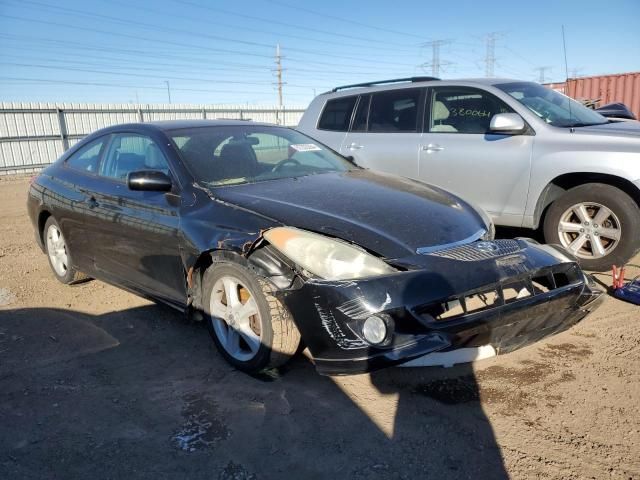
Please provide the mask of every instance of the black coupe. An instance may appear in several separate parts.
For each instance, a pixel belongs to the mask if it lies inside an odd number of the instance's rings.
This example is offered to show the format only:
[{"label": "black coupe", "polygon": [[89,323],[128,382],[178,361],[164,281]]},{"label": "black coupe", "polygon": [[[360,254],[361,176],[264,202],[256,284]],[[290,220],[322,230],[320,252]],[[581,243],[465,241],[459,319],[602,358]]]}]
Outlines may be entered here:
[{"label": "black coupe", "polygon": [[469,361],[514,349],[572,326],[597,305],[601,294],[564,249],[524,239],[494,240],[492,223],[482,211],[450,193],[413,180],[361,169],[320,143],[292,129],[244,121],[209,121],[203,120],[121,125],[100,130],[85,138],[32,180],[27,206],[40,247],[47,255],[56,278],[70,284],[85,276],[97,278],[187,312],[201,312],[222,355],[236,367],[250,373],[283,364],[304,342],[321,374],[360,373],[395,364],[444,365]]}]

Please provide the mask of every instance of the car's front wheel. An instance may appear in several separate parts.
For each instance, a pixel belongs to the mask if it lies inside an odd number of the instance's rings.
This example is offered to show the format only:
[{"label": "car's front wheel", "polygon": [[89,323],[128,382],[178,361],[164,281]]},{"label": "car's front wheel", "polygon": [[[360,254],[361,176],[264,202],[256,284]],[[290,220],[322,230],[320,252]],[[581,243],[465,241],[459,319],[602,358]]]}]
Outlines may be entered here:
[{"label": "car's front wheel", "polygon": [[593,183],[583,185],[570,189],[550,206],[544,221],[544,233],[546,242],[560,244],[578,258],[582,267],[587,270],[602,271],[610,269],[612,265],[621,265],[629,261],[640,249],[640,209],[634,200],[622,190],[606,184]]},{"label": "car's front wheel", "polygon": [[213,263],[203,276],[204,302],[208,328],[215,344],[226,360],[240,370],[250,373],[257,373],[267,368],[277,367],[283,364],[295,354],[300,343],[300,335],[288,310],[275,296],[275,288],[266,280],[257,276],[245,267],[234,263]]},{"label": "car's front wheel", "polygon": [[66,241],[58,224],[51,215],[47,220],[44,227],[43,236],[44,243],[50,266],[56,278],[61,282],[65,284],[70,284],[89,278],[81,272],[77,271],[73,264],[71,253]]}]

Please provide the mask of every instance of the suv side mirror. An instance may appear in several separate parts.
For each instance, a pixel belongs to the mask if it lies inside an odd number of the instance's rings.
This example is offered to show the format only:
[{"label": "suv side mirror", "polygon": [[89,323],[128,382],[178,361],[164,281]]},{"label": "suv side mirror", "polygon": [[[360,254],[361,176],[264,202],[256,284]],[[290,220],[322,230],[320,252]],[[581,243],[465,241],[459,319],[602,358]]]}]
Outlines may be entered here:
[{"label": "suv side mirror", "polygon": [[524,132],[526,127],[525,122],[519,114],[515,113],[500,113],[495,115],[491,118],[490,125],[490,131],[494,133],[505,134],[520,134]]},{"label": "suv side mirror", "polygon": [[127,185],[130,190],[139,191],[155,191],[166,192],[171,190],[172,186],[172,181],[170,177],[163,172],[158,170],[142,170],[130,172],[127,177]]}]

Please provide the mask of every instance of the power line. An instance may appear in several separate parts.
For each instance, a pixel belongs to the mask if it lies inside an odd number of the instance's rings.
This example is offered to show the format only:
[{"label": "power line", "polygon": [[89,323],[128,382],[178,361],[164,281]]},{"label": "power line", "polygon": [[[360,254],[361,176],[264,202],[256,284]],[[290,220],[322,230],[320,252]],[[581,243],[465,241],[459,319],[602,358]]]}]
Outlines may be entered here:
[{"label": "power line", "polygon": [[[144,50],[137,50],[113,48],[106,48],[99,46],[90,44],[64,41],[38,37],[28,37],[16,35],[0,34],[0,38],[4,38],[13,41],[23,41],[41,43],[47,45],[43,48],[35,49],[37,51],[50,50],[60,54],[60,48],[68,47],[73,49],[72,53],[77,59],[77,51],[92,51],[131,56],[138,55],[151,58],[157,58],[166,60],[174,58],[179,60],[183,64],[188,61],[197,62],[197,69],[222,70],[228,71],[232,69],[219,69],[206,65],[207,59],[202,57],[195,57],[194,54],[188,55],[182,53],[173,55],[165,50],[160,54]],[[355,75],[370,75],[372,71],[369,67],[352,66],[352,68],[364,68],[368,70],[364,72],[337,70],[300,68],[296,68],[295,71],[300,72]],[[240,69],[269,69],[268,65],[231,62],[216,60],[215,65],[221,65],[237,67]],[[147,62],[135,59],[135,62],[157,65],[168,65],[155,62]],[[116,60],[122,60],[122,59],[102,56],[101,58],[110,58]],[[29,49],[21,44],[19,49]],[[51,44],[62,46],[53,47]],[[205,63],[204,67],[201,65]]]},{"label": "power line", "polygon": [[335,20],[345,22],[351,25],[358,25],[367,28],[390,33],[417,38],[423,38],[422,36],[406,32],[399,31],[371,25],[354,20],[350,18],[348,19],[340,16],[332,15],[305,8],[298,5],[280,1],[278,0],[268,0],[269,2],[283,6],[289,9],[293,9],[310,13]]},{"label": "power line", "polygon": [[[263,78],[271,73],[271,69],[267,66],[261,66],[256,70],[249,70],[245,69],[235,70],[227,68],[210,67],[206,65],[195,64],[166,63],[133,59],[125,59],[106,56],[99,56],[97,63],[84,60],[77,60],[77,54],[71,59],[64,57],[65,53],[60,54],[59,48],[54,50],[57,54],[55,60],[45,57],[27,55],[23,52],[29,48],[21,47],[23,55],[15,55],[0,53],[0,58],[21,60],[22,62],[37,63],[45,62],[54,66],[63,66],[67,65],[97,67],[130,71],[134,64],[136,71],[153,72],[163,75],[177,71],[182,74],[186,68],[195,68],[200,72],[210,72],[215,73],[217,79],[229,79],[229,77],[221,77],[220,74],[229,73],[236,76],[240,75],[244,78],[250,77]],[[336,74],[358,75],[370,77],[373,73],[364,73],[328,72],[308,74],[306,70],[302,71],[288,69],[293,76],[301,76],[301,81],[310,75],[315,79],[336,80]],[[147,67],[143,65],[152,65],[155,67]]]},{"label": "power line", "polygon": [[[346,43],[343,41],[334,41],[325,38],[321,39],[309,37],[308,32],[304,35],[299,35],[277,31],[272,31],[253,27],[249,28],[245,25],[222,22],[216,17],[216,28],[229,28],[235,31],[244,30],[261,33],[265,33],[269,35],[274,35],[278,38],[289,38],[322,43],[323,45],[330,44],[334,45],[371,49],[370,44],[360,44]],[[135,5],[117,0],[100,0],[108,4],[116,4],[142,11],[148,14],[151,13],[165,17],[168,15],[172,18],[181,18],[192,22],[203,23],[210,26],[210,22],[202,19],[201,17],[195,17],[178,13],[174,11],[170,12],[147,7]],[[376,50],[397,51],[393,48],[376,47]],[[332,38],[336,35],[331,34]]]},{"label": "power line", "polygon": [[[0,62],[0,64],[5,65],[53,70],[72,71],[120,76],[126,76],[144,78],[157,78],[157,75],[151,75],[126,72],[116,72],[105,70],[86,69],[64,66],[56,66],[37,64],[6,62]],[[252,85],[261,86],[270,85],[270,82],[252,82],[229,80],[224,80],[209,78],[177,77],[173,77],[164,76],[171,80],[187,81],[205,83],[222,83],[236,85]],[[290,87],[297,88],[310,88],[305,85],[290,85]]]},{"label": "power line", "polygon": [[[243,51],[224,49],[206,47],[201,45],[178,42],[166,40],[160,40],[141,36],[102,30],[91,27],[84,27],[57,22],[0,14],[0,17],[7,18],[20,21],[52,25],[75,30],[82,30],[105,35],[128,38],[156,43],[162,43],[171,45],[210,51],[225,53],[266,58],[272,58],[268,55],[253,53]],[[329,53],[309,51],[301,49],[290,49],[303,53],[312,55],[325,56],[350,60],[362,60],[362,57],[356,57],[340,55],[336,55]],[[377,60],[375,64],[382,64],[400,66],[411,66],[407,64]],[[179,31],[193,35],[220,40],[220,37],[203,34],[194,34],[190,32]],[[240,43],[263,47],[268,45],[255,42],[241,41],[237,41]],[[139,22],[133,22],[117,20],[118,24],[123,22],[136,24]],[[334,63],[329,63],[329,65],[334,65]],[[317,61],[314,63],[322,63]],[[153,28],[159,28],[154,26]]]},{"label": "power line", "polygon": [[388,46],[391,45],[407,48],[407,45],[392,43],[388,41],[343,34],[335,31],[329,31],[315,28],[308,25],[302,26],[267,18],[238,13],[223,9],[200,4],[186,0],[173,0],[174,2],[194,7],[252,20],[285,26],[291,28],[305,31],[306,32],[311,31],[329,35],[333,37],[340,37],[358,40],[362,40],[367,42],[380,43]]},{"label": "power line", "polygon": [[[215,35],[174,28],[169,26],[160,26],[138,21],[128,20],[116,17],[75,9],[61,7],[32,0],[20,0],[20,6],[26,8],[23,4],[30,4],[49,9],[52,13],[64,15],[65,17],[72,16],[81,16],[100,19],[102,21],[106,21],[115,23],[135,26],[139,28],[141,27],[148,30],[160,32],[164,34],[168,32],[173,32],[183,35],[204,38],[230,43],[271,49],[273,44],[252,41],[224,36]],[[289,50],[311,55],[324,56],[329,56],[333,58],[341,58],[349,60],[361,60],[361,57],[355,57],[351,56],[330,54],[323,51],[316,51],[291,47]],[[76,26],[71,26],[67,24],[68,27],[75,28]],[[397,63],[390,63],[398,65]]]},{"label": "power line", "polygon": [[[49,83],[56,84],[62,84],[82,86],[94,86],[120,88],[137,88],[142,89],[166,91],[166,86],[160,86],[156,87],[152,86],[147,86],[124,84],[100,82],[85,82],[48,79],[24,77],[4,76],[0,77],[0,81],[19,82]],[[238,91],[224,90],[200,89],[188,88],[173,88],[174,91],[213,93],[238,94]],[[307,97],[309,94],[291,94],[289,95],[303,96]]]}]

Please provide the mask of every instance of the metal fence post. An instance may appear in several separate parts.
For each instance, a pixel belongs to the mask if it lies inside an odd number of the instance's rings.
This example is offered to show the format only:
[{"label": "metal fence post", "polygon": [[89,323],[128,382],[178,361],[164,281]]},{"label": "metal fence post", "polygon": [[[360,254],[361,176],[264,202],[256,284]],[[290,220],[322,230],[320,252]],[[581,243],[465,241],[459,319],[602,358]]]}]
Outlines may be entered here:
[{"label": "metal fence post", "polygon": [[142,110],[139,106],[137,110],[139,121],[140,123],[144,123],[144,118]]},{"label": "metal fence post", "polygon": [[240,120],[244,120],[243,115],[243,111],[241,108],[239,111],[239,118]]},{"label": "metal fence post", "polygon": [[202,119],[207,119],[207,116],[205,107],[202,107]]},{"label": "metal fence post", "polygon": [[64,116],[64,112],[61,108],[56,108],[58,120],[60,134],[60,138],[62,142],[63,150],[65,151],[69,149],[69,144],[66,125],[66,121]]}]

